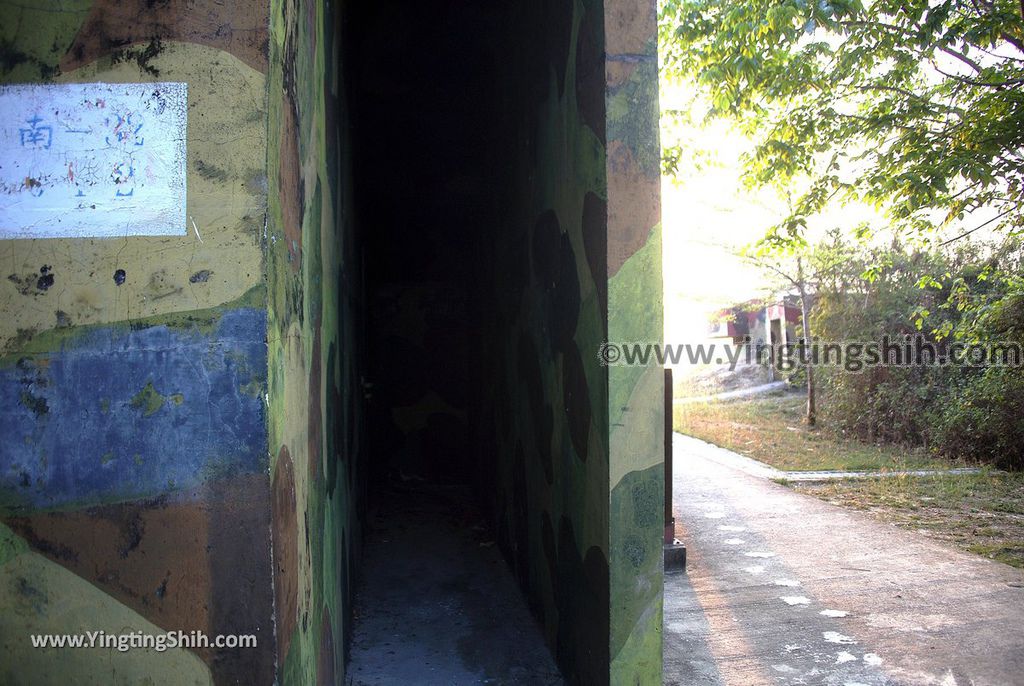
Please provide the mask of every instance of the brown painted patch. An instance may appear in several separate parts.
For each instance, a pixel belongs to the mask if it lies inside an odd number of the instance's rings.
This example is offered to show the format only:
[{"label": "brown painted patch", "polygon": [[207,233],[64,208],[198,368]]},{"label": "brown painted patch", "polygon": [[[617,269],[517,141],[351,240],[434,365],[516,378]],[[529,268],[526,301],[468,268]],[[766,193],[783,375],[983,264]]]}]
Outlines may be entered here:
[{"label": "brown painted patch", "polygon": [[651,231],[660,222],[660,178],[646,176],[637,163],[630,148],[624,142],[616,140],[608,143],[608,224],[607,233],[608,277],[614,276],[625,262],[644,245]]},{"label": "brown painted patch", "polygon": [[6,523],[36,551],[77,574],[166,631],[202,631],[208,634],[256,634],[260,648],[253,650],[195,650],[209,666],[217,683],[271,683],[273,678],[273,640],[269,586],[268,487],[266,475],[247,475],[213,481],[186,493],[137,502],[93,507],[81,511],[46,513],[7,519]]},{"label": "brown painted patch", "polygon": [[531,262],[536,279],[542,290],[552,289],[558,277],[558,259],[562,230],[556,213],[549,209],[540,214],[535,223],[532,234],[532,245]]},{"label": "brown painted patch", "polygon": [[554,420],[550,405],[546,402],[543,384],[544,379],[540,361],[533,340],[524,333],[520,337],[518,347],[518,367],[520,379],[525,383],[535,439],[535,456],[541,463],[547,483],[552,484],[554,480],[554,462],[552,452],[552,444]]},{"label": "brown painted patch", "polygon": [[272,542],[268,539],[271,521],[269,475],[255,474],[244,477],[220,480],[210,483],[205,496],[210,524],[209,548],[211,552],[209,567],[212,584],[210,633],[224,635],[255,634],[258,642],[256,649],[225,649],[215,654],[211,663],[216,683],[239,683],[269,686],[274,683],[274,666],[273,597],[270,581],[273,571],[270,559]]},{"label": "brown painted patch", "polygon": [[563,355],[563,396],[566,423],[568,423],[571,440],[577,456],[584,462],[588,459],[589,438],[592,415],[588,383],[581,354],[576,345],[570,345]]},{"label": "brown painted patch", "polygon": [[317,9],[320,3],[314,2],[306,2],[306,32],[308,64],[316,64],[317,45],[317,26],[318,22]]},{"label": "brown painted patch", "polygon": [[279,451],[271,488],[272,492],[271,508],[272,516],[276,632],[278,639],[278,663],[283,664],[287,656],[291,638],[296,626],[298,611],[298,534],[294,466],[287,447],[283,445]]},{"label": "brown painted patch", "polygon": [[207,45],[230,53],[261,73],[267,73],[269,4],[265,2],[224,2],[220,0],[166,0],[161,2],[94,0],[89,15],[60,63],[61,70],[66,72],[77,68],[109,54],[119,52],[133,45],[144,43],[152,45],[169,40]]},{"label": "brown painted patch", "polygon": [[96,585],[161,628],[208,629],[210,584],[207,566],[208,521],[200,503],[162,503],[158,501],[95,507],[83,511],[44,513],[8,519],[7,524],[35,550]]},{"label": "brown painted patch", "polygon": [[280,199],[284,224],[283,229],[287,245],[290,266],[293,272],[298,272],[301,268],[302,222],[304,195],[304,185],[301,175],[298,138],[299,134],[294,101],[285,92],[283,96],[279,156],[279,169]]},{"label": "brown painted patch", "polygon": [[656,4],[652,2],[638,3],[633,0],[606,0],[604,5],[605,9],[605,30],[606,52],[610,55],[634,55],[647,54],[655,37],[657,28]]},{"label": "brown painted patch", "polygon": [[641,63],[637,61],[608,61],[605,67],[605,85],[610,90],[615,89],[627,83]]},{"label": "brown painted patch", "polygon": [[591,546],[583,557],[578,547],[572,521],[564,515],[560,519],[558,535],[558,629],[555,655],[569,683],[602,686],[609,683],[610,648],[608,638],[610,631],[609,599],[610,595],[610,576],[606,557],[599,547]]},{"label": "brown painted patch", "polygon": [[557,259],[557,275],[551,291],[547,294],[550,302],[548,327],[554,348],[560,352],[574,346],[573,340],[578,322],[581,304],[579,270],[569,234],[562,234],[559,241]]},{"label": "brown painted patch", "polygon": [[336,684],[335,651],[335,645],[330,615],[326,606],[323,610],[318,660],[317,679],[318,686],[328,686]]},{"label": "brown painted patch", "polygon": [[555,534],[550,511],[545,508],[542,513],[542,542],[549,579],[552,589],[552,594],[556,599],[561,594],[557,584],[559,579],[558,566],[558,554],[556,544]]}]

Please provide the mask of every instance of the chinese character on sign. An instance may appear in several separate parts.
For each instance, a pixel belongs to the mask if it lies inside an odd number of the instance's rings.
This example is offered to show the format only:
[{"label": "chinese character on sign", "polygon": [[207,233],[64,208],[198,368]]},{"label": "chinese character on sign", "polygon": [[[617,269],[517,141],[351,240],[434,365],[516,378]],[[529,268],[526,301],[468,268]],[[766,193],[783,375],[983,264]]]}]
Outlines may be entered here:
[{"label": "chinese character on sign", "polygon": [[79,83],[6,85],[0,77],[0,257],[6,239],[94,238],[137,236],[186,236],[187,138],[188,93],[186,83]]},{"label": "chinese character on sign", "polygon": [[26,121],[30,128],[19,128],[21,146],[24,148],[32,148],[49,149],[52,142],[52,126],[39,126],[43,120],[37,115],[35,115]]},{"label": "chinese character on sign", "polygon": [[140,136],[140,132],[143,127],[142,117],[136,113],[129,112],[126,116],[119,113],[115,113],[116,122],[112,131],[114,140],[113,144],[109,136],[105,139],[108,145],[116,144],[140,146],[144,145],[144,137]]},{"label": "chinese character on sign", "polygon": [[38,179],[33,176],[29,176],[24,179],[23,184],[28,190],[33,197],[39,197],[43,194],[44,190],[43,184]]},{"label": "chinese character on sign", "polygon": [[132,197],[134,193],[135,171],[130,161],[126,161],[115,164],[111,177],[112,181],[116,185],[115,192],[115,197]]}]

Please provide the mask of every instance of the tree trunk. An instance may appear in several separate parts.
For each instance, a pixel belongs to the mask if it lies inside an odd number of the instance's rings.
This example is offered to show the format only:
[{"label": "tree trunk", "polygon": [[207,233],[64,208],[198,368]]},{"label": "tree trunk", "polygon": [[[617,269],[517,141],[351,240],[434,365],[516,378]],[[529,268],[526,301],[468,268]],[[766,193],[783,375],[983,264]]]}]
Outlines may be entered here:
[{"label": "tree trunk", "polygon": [[[808,299],[804,277],[802,260],[798,260],[798,286],[801,304],[801,314],[804,350],[809,351],[812,344],[810,332]],[[806,424],[812,427],[816,425],[816,402],[814,376],[814,366],[811,362],[805,366],[807,385]]]}]

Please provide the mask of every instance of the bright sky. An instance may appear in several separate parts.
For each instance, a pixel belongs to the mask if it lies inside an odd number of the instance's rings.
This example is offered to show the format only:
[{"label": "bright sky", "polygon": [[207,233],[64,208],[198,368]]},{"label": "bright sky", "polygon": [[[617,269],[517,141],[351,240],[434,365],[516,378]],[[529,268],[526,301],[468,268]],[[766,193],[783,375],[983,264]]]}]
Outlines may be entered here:
[{"label": "bright sky", "polygon": [[[747,146],[745,139],[722,121],[701,132],[701,146],[714,151],[713,163],[702,169],[687,169],[685,159],[680,165],[680,180],[665,176],[662,183],[665,298],[665,336],[668,343],[698,342],[705,338],[710,318],[721,309],[737,302],[757,297],[763,293],[763,280],[758,270],[747,264],[737,254],[742,247],[757,240],[771,224],[781,218],[782,208],[772,191],[753,194],[740,183],[740,156]],[[661,99],[663,108],[679,109],[687,106],[687,93],[680,88],[663,85]],[[670,131],[663,134],[666,141],[673,139]]]},{"label": "bright sky", "polygon": [[[719,311],[736,303],[767,296],[771,285],[758,269],[739,256],[739,251],[765,235],[766,230],[786,216],[786,205],[774,189],[748,190],[741,181],[741,155],[752,147],[750,141],[722,120],[699,132],[698,146],[713,151],[713,162],[702,168],[685,168],[686,162],[681,162],[679,178],[662,177],[665,316],[665,340],[669,343],[691,343],[705,340],[710,319]],[[878,213],[866,206],[836,206],[809,225],[807,236],[811,239],[838,225],[850,227],[881,218]],[[684,88],[662,83],[661,99],[662,109],[682,109],[688,106],[690,95]],[[671,131],[663,131],[662,136],[666,144],[676,138]]]},{"label": "bright sky", "polygon": [[[699,169],[685,160],[680,163],[679,179],[664,177],[662,186],[664,259],[665,339],[667,343],[693,343],[705,340],[710,319],[725,307],[751,299],[767,296],[771,284],[758,269],[745,262],[737,253],[763,236],[766,230],[785,216],[785,204],[773,189],[750,191],[741,182],[741,155],[752,147],[750,141],[725,122],[717,122],[700,131],[688,133],[699,137],[696,147],[713,151],[713,163]],[[880,212],[866,205],[836,205],[810,222],[806,235],[812,242],[834,227],[850,228],[866,222],[882,228],[886,223]],[[692,92],[683,86],[662,82],[660,95],[662,108],[682,110],[692,106]],[[984,208],[946,228],[944,238],[978,226],[996,216],[996,209]],[[972,234],[971,240],[994,240],[997,235],[994,228]],[[940,55],[937,59],[944,71],[955,71],[961,66]],[[663,144],[669,145],[678,138],[675,132],[662,130]],[[878,240],[889,240],[879,234]]]}]

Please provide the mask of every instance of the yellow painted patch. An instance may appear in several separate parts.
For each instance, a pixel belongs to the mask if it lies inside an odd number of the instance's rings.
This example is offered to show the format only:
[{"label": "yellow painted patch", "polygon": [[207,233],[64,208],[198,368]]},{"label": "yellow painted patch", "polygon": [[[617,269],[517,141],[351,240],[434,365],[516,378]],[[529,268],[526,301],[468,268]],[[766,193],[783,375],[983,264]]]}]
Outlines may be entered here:
[{"label": "yellow painted patch", "polygon": [[105,648],[59,649],[37,649],[32,647],[30,636],[34,634],[75,634],[98,631],[113,635],[135,632],[158,635],[164,631],[79,577],[36,553],[24,551],[0,565],[0,605],[4,610],[0,615],[0,684],[71,684],[109,686],[171,683],[182,686],[212,684],[212,678],[208,668],[194,653],[180,649],[171,649],[161,652],[151,649],[136,649],[125,652]]},{"label": "yellow painted patch", "polygon": [[[59,77],[61,83],[181,81],[189,84],[188,137],[187,236],[122,238],[118,239],[0,240],[0,310],[13,315],[0,318],[0,352],[15,351],[27,336],[58,326],[105,323],[216,306],[236,299],[262,281],[262,241],[266,201],[266,78],[236,58],[216,49],[189,43],[165,43],[163,51],[149,62],[159,71],[158,79],[144,73],[132,62],[112,65],[107,58]],[[54,276],[54,285],[44,292],[31,287],[44,264]],[[115,283],[115,271],[125,270],[123,285]]]}]

